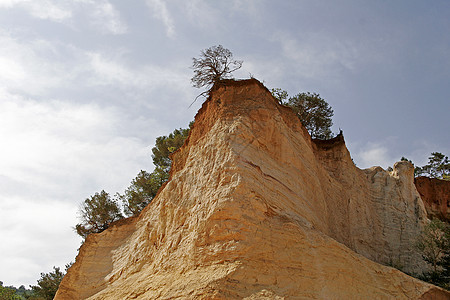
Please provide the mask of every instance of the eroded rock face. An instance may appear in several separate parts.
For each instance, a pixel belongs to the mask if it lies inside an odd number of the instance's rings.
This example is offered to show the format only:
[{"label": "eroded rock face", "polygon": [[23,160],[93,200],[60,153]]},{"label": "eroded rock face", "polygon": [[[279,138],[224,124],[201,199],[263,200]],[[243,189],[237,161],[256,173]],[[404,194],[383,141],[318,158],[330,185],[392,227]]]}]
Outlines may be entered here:
[{"label": "eroded rock face", "polygon": [[90,236],[82,247],[75,263],[62,281],[56,299],[283,299],[350,299],[356,296],[362,299],[417,299],[431,295],[449,296],[446,292],[378,263],[396,264],[407,270],[419,270],[425,265],[412,246],[426,219],[424,206],[413,184],[412,166],[405,163],[396,164],[391,174],[378,167],[360,171],[352,162],[342,135],[330,141],[313,141],[291,110],[278,104],[267,89],[255,80],[241,81],[226,81],[214,87],[209,100],[205,102],[196,117],[195,124],[185,145],[174,155],[171,178],[150,205],[135,219],[117,225],[101,233]]},{"label": "eroded rock face", "polygon": [[450,181],[441,180],[433,178],[423,177],[415,178],[415,184],[418,191],[424,203],[427,213],[430,218],[438,218],[444,221],[450,222]]}]

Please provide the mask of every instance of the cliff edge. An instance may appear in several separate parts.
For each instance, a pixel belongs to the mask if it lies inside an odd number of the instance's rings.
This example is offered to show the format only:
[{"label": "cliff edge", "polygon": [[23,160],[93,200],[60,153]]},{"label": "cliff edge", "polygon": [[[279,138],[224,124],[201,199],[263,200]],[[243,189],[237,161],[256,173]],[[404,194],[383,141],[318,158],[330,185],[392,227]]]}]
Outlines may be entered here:
[{"label": "cliff edge", "polygon": [[186,142],[174,155],[170,180],[137,218],[123,220],[101,233],[88,236],[77,257],[61,284],[55,299],[354,299],[448,299],[448,293],[431,285],[415,279],[395,269],[380,264],[394,264],[408,271],[420,271],[425,264],[412,245],[426,222],[426,213],[422,201],[414,186],[412,165],[406,162],[397,163],[390,174],[379,167],[361,170],[353,164],[342,134],[330,141],[312,140],[292,110],[280,105],[259,81],[251,79],[243,81],[225,80],[214,86],[208,99],[197,114],[194,125]]}]

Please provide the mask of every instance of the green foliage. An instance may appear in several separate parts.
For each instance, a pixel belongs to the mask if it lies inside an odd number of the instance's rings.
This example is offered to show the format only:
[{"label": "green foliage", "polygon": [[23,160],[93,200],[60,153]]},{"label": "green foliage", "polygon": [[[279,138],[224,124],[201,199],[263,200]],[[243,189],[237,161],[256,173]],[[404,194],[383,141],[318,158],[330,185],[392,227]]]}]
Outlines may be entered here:
[{"label": "green foliage", "polygon": [[18,294],[17,296],[16,292],[15,288],[11,287],[5,287],[3,286],[3,282],[0,281],[0,299],[3,300],[18,300],[22,299]]},{"label": "green foliage", "polygon": [[[145,206],[149,204],[156,195],[159,189],[168,179],[172,161],[170,155],[181,147],[189,134],[190,129],[179,129],[175,130],[167,136],[161,136],[156,139],[156,145],[152,149],[153,154],[152,156],[156,169],[151,173],[141,170],[135,178],[131,182],[129,187],[125,190],[123,194],[117,193],[115,198],[111,199],[110,195],[103,190],[91,197],[86,199],[82,204],[79,211],[81,222],[75,226],[76,233],[85,238],[91,233],[98,233],[108,228],[111,223],[122,218],[121,210],[118,204],[119,199],[122,203],[125,216],[133,216],[139,214]],[[191,127],[193,122],[188,125]]]},{"label": "green foliage", "polygon": [[[152,149],[152,154],[153,162],[156,168],[151,174],[142,170],[132,182],[123,195],[118,194],[119,199],[121,199],[123,204],[125,214],[128,216],[136,215],[140,213],[144,207],[148,205],[156,195],[159,189],[168,179],[172,162],[171,155],[181,147],[188,136],[190,128],[184,129],[180,128],[175,130],[167,136],[161,136],[156,139],[156,145]],[[188,127],[192,127],[193,123],[192,121]]]},{"label": "green foliage", "polygon": [[84,238],[85,238],[91,233],[98,233],[108,228],[111,223],[122,218],[119,207],[116,200],[112,200],[108,193],[103,190],[99,193],[97,193],[84,201],[79,211],[80,215],[81,223],[76,225],[75,229],[78,234]]},{"label": "green foliage", "polygon": [[[45,273],[41,273],[41,278],[37,280],[37,286],[31,286],[32,292],[33,290],[33,295],[32,299],[42,299],[49,300],[53,299],[63,278],[65,274],[61,271],[59,267],[53,267],[53,272]],[[67,265],[66,268],[67,271]]]},{"label": "green foliage", "polygon": [[432,271],[423,273],[419,278],[423,280],[447,289],[450,287],[450,225],[437,219],[433,219],[424,229],[418,240],[417,247],[421,252],[424,260],[432,266]]},{"label": "green foliage", "polygon": [[118,198],[121,199],[126,216],[131,216],[138,215],[152,200],[156,195],[159,189],[162,185],[168,178],[168,173],[161,170],[161,169],[157,169],[151,173],[141,170],[139,174],[132,181],[129,187],[125,191],[123,195],[118,194]]},{"label": "green foliage", "polygon": [[420,250],[425,261],[432,265],[434,272],[438,272],[438,266],[443,256],[445,251],[449,249],[450,244],[450,229],[448,224],[437,219],[433,219],[424,229],[417,243],[417,248]]},{"label": "green foliage", "polygon": [[417,173],[417,176],[427,176],[433,178],[441,179],[446,180],[450,180],[450,162],[448,157],[441,153],[437,152],[433,152],[429,158],[429,161],[427,165],[421,167],[417,167],[417,172],[415,169],[415,173]]},{"label": "green foliage", "polygon": [[303,125],[310,134],[312,138],[323,139],[329,139],[333,137],[331,126],[333,125],[332,120],[334,113],[332,109],[327,102],[316,93],[312,93],[308,92],[304,93],[300,93],[288,99],[288,94],[286,91],[279,88],[272,88],[271,91],[273,97],[277,99],[279,103],[291,107],[297,115]]},{"label": "green foliage", "polygon": [[[161,136],[156,139],[156,145],[152,149],[152,156],[153,162],[159,172],[169,173],[172,161],[171,160],[170,155],[177,150],[182,146],[189,133],[190,129],[184,129],[180,128],[175,130],[167,136]],[[190,126],[193,124],[191,122]]]},{"label": "green foliage", "polygon": [[288,94],[287,91],[283,90],[280,88],[272,88],[271,91],[272,95],[277,99],[280,104],[285,104],[285,100],[288,98]]},{"label": "green foliage", "polygon": [[221,45],[217,46],[213,46],[205,50],[201,50],[200,58],[193,58],[193,63],[192,67],[194,71],[194,75],[191,79],[193,86],[199,88],[205,86],[209,87],[219,80],[223,79],[230,78],[232,72],[242,67],[242,61],[234,60],[232,52]]},{"label": "green foliage", "polygon": [[9,300],[11,299],[16,300],[26,300],[24,299],[37,300],[44,299],[44,298],[36,296],[32,290],[28,289],[26,289],[24,285],[22,285],[18,288],[11,286],[4,287],[2,282],[0,280],[0,300],[4,300],[2,299]]},{"label": "green foliage", "polygon": [[308,131],[312,138],[325,139],[329,139],[333,137],[331,129],[332,124],[332,117],[334,113],[332,109],[327,102],[316,93],[306,92],[308,93],[300,93],[293,97],[290,97],[286,105],[292,108],[296,113],[303,125]]}]

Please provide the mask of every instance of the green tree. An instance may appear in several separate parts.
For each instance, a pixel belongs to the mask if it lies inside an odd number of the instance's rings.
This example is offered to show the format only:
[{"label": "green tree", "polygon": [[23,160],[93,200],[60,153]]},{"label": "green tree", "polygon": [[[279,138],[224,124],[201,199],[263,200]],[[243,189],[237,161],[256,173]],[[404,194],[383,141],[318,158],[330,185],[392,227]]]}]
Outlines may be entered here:
[{"label": "green tree", "polygon": [[152,148],[152,154],[153,162],[155,166],[155,170],[151,173],[145,171],[141,171],[126,190],[123,195],[117,193],[117,197],[122,201],[124,212],[127,216],[131,216],[139,214],[152,200],[156,195],[161,186],[168,180],[172,162],[171,155],[181,147],[186,139],[193,124],[192,121],[187,129],[176,129],[167,136],[161,136],[156,139],[155,147]]},{"label": "green tree", "polygon": [[141,170],[139,174],[132,181],[129,187],[125,191],[123,195],[118,194],[118,198],[121,199],[126,216],[131,216],[138,215],[152,200],[156,195],[159,189],[162,185],[168,178],[168,173],[160,171],[155,171],[151,173]]},{"label": "green tree", "polygon": [[33,290],[26,289],[24,285],[22,285],[16,290],[16,294],[22,298],[20,299],[29,299],[33,300],[33,295],[35,294],[31,291]]},{"label": "green tree", "polygon": [[433,219],[430,223],[426,225],[421,235],[418,240],[417,244],[417,248],[421,251],[423,257],[426,262],[432,265],[434,274],[438,272],[438,267],[441,262],[444,255],[449,249],[450,245],[450,229],[448,224],[437,219]]},{"label": "green tree", "polygon": [[[53,272],[45,273],[40,274],[41,278],[37,280],[37,286],[30,286],[34,295],[30,299],[42,299],[49,300],[53,299],[65,274],[65,273],[61,271],[59,267],[53,267]],[[66,266],[66,272],[68,267]]]},{"label": "green tree", "polygon": [[280,104],[285,104],[285,100],[288,98],[288,94],[287,91],[283,90],[280,88],[272,88],[271,90],[271,94],[273,95],[275,99],[277,99]]},{"label": "green tree", "polygon": [[427,165],[418,168],[418,175],[422,175],[427,176],[434,178],[446,180],[450,180],[450,162],[448,157],[441,153],[437,152],[432,152]]},{"label": "green tree", "polygon": [[111,223],[122,218],[121,212],[116,200],[111,199],[108,193],[103,190],[99,193],[97,193],[84,201],[81,206],[79,211],[81,223],[76,225],[75,229],[77,233],[85,239],[90,233],[98,233],[108,228]]},{"label": "green tree", "polygon": [[[168,174],[170,170],[171,165],[172,161],[170,157],[172,153],[173,153],[181,147],[189,134],[190,128],[184,129],[180,128],[175,130],[167,136],[163,136],[157,137],[155,145],[152,149],[152,153],[153,164],[155,165],[157,172],[163,172]],[[189,125],[192,126],[193,122]]]},{"label": "green tree", "polygon": [[288,102],[285,104],[293,109],[304,126],[308,131],[312,138],[325,139],[329,139],[333,137],[331,127],[333,125],[332,120],[334,113],[332,109],[327,102],[316,93],[306,92],[308,93],[301,93],[289,98]]},{"label": "green tree", "polygon": [[190,79],[194,87],[200,88],[205,86],[209,88],[216,82],[222,79],[231,78],[231,73],[241,68],[243,61],[233,59],[233,55],[231,51],[225,48],[221,45],[213,46],[205,50],[201,50],[200,58],[193,58],[192,68],[194,71],[194,76]]},{"label": "green tree", "polygon": [[3,282],[0,281],[0,299],[3,300],[20,300],[21,298],[20,296],[16,295],[16,290],[13,288],[9,287],[5,287],[3,286]]}]

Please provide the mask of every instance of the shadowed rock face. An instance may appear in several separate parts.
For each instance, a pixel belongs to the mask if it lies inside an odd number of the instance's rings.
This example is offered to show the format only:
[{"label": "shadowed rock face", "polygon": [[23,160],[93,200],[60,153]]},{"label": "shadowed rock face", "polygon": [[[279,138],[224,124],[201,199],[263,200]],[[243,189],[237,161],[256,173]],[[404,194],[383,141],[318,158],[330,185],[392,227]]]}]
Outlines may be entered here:
[{"label": "shadowed rock face", "polygon": [[414,182],[417,189],[424,203],[427,213],[430,218],[438,218],[444,221],[450,222],[450,181],[441,180],[433,178],[423,177],[415,178]]},{"label": "shadowed rock face", "polygon": [[419,270],[425,265],[412,246],[427,217],[423,204],[413,184],[413,169],[409,163],[397,163],[391,174],[378,167],[360,171],[352,162],[342,135],[330,141],[313,141],[289,108],[279,105],[266,88],[256,80],[224,81],[214,87],[209,98],[198,112],[193,129],[183,147],[174,154],[170,179],[150,205],[135,219],[125,220],[100,233],[88,237],[76,260],[61,283],[56,299],[285,299],[349,299],[357,297],[363,299],[416,299],[430,295],[449,296],[440,289],[412,278],[394,269],[378,264],[396,264],[407,270]]}]

